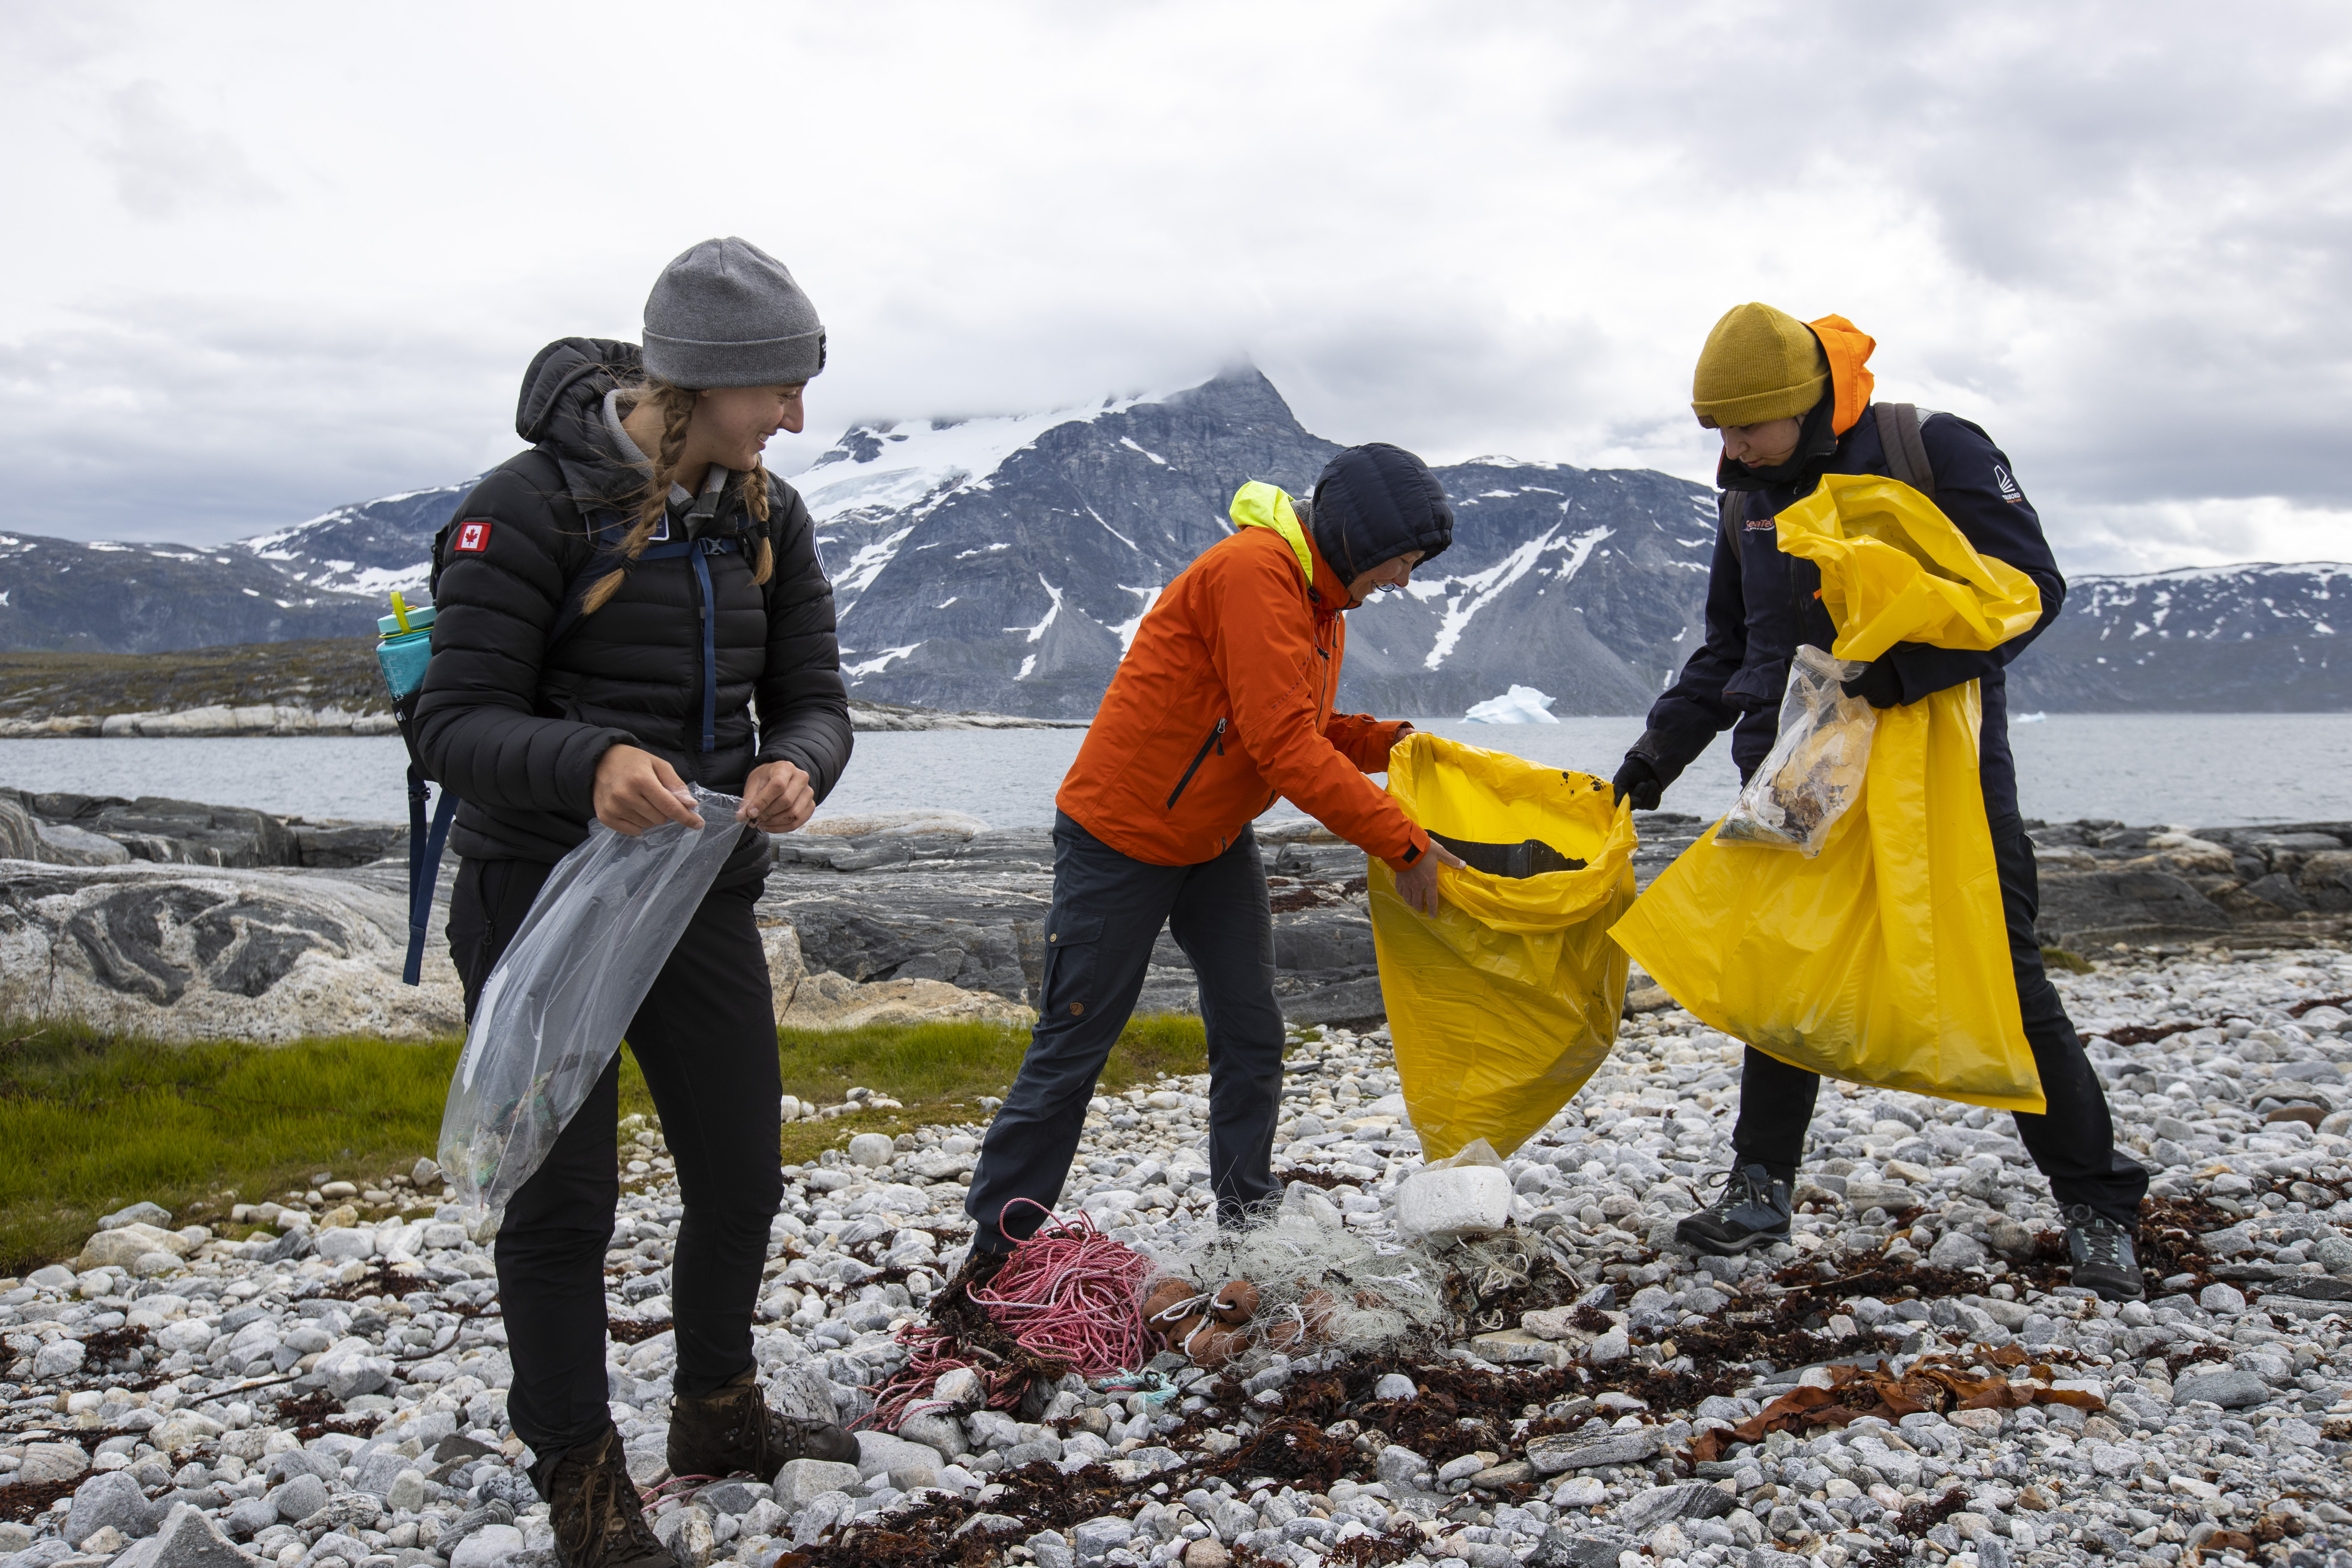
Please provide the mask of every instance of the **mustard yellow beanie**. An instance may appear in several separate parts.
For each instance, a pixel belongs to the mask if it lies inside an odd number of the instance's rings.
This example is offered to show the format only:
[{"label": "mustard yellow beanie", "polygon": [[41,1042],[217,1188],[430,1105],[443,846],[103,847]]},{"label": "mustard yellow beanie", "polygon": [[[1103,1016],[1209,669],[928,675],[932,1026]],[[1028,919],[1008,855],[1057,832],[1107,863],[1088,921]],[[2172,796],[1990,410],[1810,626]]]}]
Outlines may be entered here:
[{"label": "mustard yellow beanie", "polygon": [[1702,426],[1745,426],[1805,415],[1819,400],[1828,381],[1828,364],[1811,331],[1795,317],[1759,302],[1748,302],[1727,312],[1711,330],[1697,363],[1694,379],[1694,410]]}]

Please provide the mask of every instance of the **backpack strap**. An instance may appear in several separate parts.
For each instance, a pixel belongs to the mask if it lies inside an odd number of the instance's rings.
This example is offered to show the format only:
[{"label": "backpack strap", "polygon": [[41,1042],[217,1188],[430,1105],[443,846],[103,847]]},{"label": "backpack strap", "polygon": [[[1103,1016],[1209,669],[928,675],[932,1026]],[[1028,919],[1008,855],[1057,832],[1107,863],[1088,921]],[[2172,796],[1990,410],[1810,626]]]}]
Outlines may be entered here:
[{"label": "backpack strap", "polygon": [[422,957],[430,915],[436,896],[438,868],[458,798],[445,787],[427,826],[426,805],[430,788],[421,768],[413,762],[406,772],[411,821],[409,860],[409,933],[402,981],[412,987],[420,984]]},{"label": "backpack strap", "polygon": [[[543,652],[554,648],[575,628],[585,612],[584,599],[596,582],[611,571],[632,563],[619,547],[627,531],[625,526],[608,539],[609,526],[583,524],[598,546],[586,566],[567,584],[563,603],[545,641]],[[665,521],[656,542],[637,553],[636,562],[688,557],[701,542],[704,553],[721,552],[736,547],[734,538],[698,540],[700,529],[714,514],[723,492],[712,491],[697,498],[683,518]]]},{"label": "backpack strap", "polygon": [[1916,405],[1897,403],[1874,403],[1873,410],[1891,476],[1933,500],[1936,490],[1936,479],[1921,437],[1919,411]]}]

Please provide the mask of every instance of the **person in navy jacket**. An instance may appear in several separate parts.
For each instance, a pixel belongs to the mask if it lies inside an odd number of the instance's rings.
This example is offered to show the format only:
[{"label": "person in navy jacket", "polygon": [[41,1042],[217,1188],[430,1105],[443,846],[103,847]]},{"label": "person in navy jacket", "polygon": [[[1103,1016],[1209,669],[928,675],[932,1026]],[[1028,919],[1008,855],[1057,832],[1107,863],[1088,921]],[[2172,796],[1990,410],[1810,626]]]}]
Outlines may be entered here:
[{"label": "person in navy jacket", "polygon": [[[1801,644],[1830,648],[1835,637],[1814,563],[1779,550],[1774,519],[1832,473],[1899,477],[1925,490],[1980,552],[2022,570],[2041,590],[2042,617],[2027,633],[1982,652],[1899,643],[1845,688],[1883,710],[1976,679],[1981,694],[1980,781],[2002,892],[2023,1023],[2048,1102],[2046,1114],[2017,1114],[2018,1130],[2063,1213],[2075,1283],[2117,1301],[2145,1293],[2133,1244],[2148,1173],[2116,1152],[2106,1099],[2043,966],[2035,925],[2038,896],[2033,849],[2021,826],[2007,722],[2006,668],[2062,611],[2066,589],[2039,521],[2006,456],[1979,426],[1947,413],[1874,405],[1867,362],[1875,342],[1834,314],[1809,323],[1752,301],[1730,310],[1712,330],[1696,371],[1693,405],[1702,426],[1721,432],[1721,521],[1710,571],[1704,643],[1656,704],[1614,779],[1617,795],[1646,811],[1726,728],[1744,780],[1771,750],[1791,658]],[[1793,1181],[1819,1087],[1818,1076],[1748,1048],[1732,1163],[1718,1200],[1677,1226],[1677,1240],[1699,1252],[1728,1256],[1788,1239]]]}]

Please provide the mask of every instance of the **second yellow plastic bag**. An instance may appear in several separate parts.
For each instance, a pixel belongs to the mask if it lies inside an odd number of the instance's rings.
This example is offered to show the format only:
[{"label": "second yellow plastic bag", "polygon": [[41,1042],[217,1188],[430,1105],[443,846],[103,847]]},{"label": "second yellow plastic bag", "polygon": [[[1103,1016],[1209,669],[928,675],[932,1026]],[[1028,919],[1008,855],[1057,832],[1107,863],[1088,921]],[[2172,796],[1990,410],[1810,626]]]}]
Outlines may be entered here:
[{"label": "second yellow plastic bag", "polygon": [[1411,818],[1432,832],[1479,843],[1511,844],[1538,839],[1586,867],[1513,879],[1466,868],[1440,874],[1441,913],[1426,918],[1405,905],[1384,862],[1370,862],[1370,900],[1381,984],[1405,1100],[1427,1160],[1444,1159],[1481,1137],[1506,1156],[1549,1121],[1607,1058],[1622,1011],[1629,963],[1607,932],[1633,903],[1634,834],[1628,811],[1616,808],[1607,782],[1417,731],[1405,737],[1390,756],[1389,790]]},{"label": "second yellow plastic bag", "polygon": [[[1612,934],[1660,984],[1696,1016],[1776,1058],[1827,1076],[2002,1109],[2042,1113],[2046,1106],[2021,1022],[1979,772],[1979,690],[1973,681],[1879,713],[1860,800],[1835,823],[1816,858],[1769,845],[1719,843],[1713,829],[1659,876]],[[2032,626],[2040,613],[2038,589],[2018,569],[1980,555],[1926,497],[1894,479],[1830,475],[1817,492],[1778,518],[1780,549],[1818,563],[1841,658],[1870,660],[1902,641],[1987,649]]]}]

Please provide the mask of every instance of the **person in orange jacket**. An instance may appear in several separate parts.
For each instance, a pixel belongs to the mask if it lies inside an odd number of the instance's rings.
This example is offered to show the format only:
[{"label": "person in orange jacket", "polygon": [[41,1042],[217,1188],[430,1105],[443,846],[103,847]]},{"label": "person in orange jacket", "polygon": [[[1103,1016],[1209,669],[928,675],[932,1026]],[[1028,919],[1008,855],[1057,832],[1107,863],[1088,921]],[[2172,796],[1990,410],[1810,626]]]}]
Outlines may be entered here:
[{"label": "person in orange jacket", "polygon": [[1289,496],[1263,482],[1243,486],[1233,505],[1234,534],[1203,552],[1164,590],[1140,625],[1056,798],[1055,881],[1034,1037],[1018,1078],[987,1133],[967,1197],[979,1250],[1003,1252],[1033,1231],[1061,1192],[1097,1076],[1137,1003],[1161,927],[1169,927],[1197,973],[1210,1064],[1210,1172],[1221,1224],[1234,1225],[1276,1194],[1269,1164],[1280,1100],[1285,1026],[1274,994],[1274,949],[1267,886],[1251,822],[1282,796],[1391,868],[1405,901],[1433,915],[1439,868],[1461,864],[1369,779],[1411,724],[1332,711],[1345,647],[1344,612],[1396,585],[1450,543],[1454,514],[1439,483],[1421,459],[1391,445],[1373,444],[1344,450],[1323,469],[1303,518]]}]

